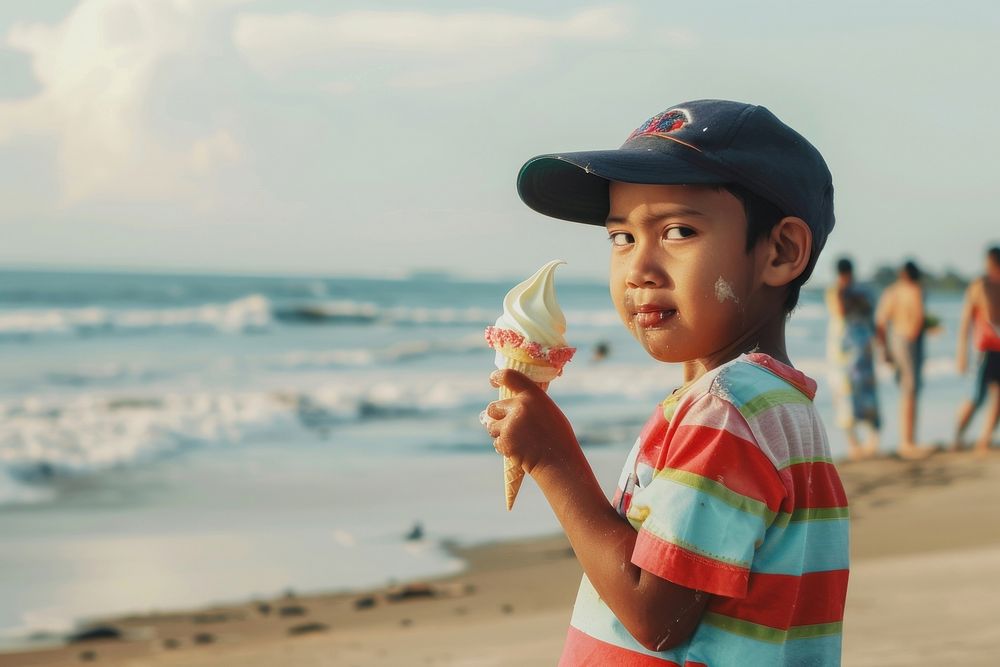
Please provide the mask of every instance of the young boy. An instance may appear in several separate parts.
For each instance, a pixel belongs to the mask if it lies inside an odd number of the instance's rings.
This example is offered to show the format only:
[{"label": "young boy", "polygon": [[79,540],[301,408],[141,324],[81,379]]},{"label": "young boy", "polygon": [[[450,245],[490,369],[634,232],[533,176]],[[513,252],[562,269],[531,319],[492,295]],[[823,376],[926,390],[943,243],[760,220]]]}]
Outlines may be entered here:
[{"label": "young boy", "polygon": [[611,240],[610,294],[624,323],[654,360],[684,364],[687,382],[656,407],[627,460],[613,502],[609,505],[564,415],[546,393],[516,371],[496,371],[490,380],[517,393],[487,406],[485,424],[499,452],[515,458],[539,485],[568,536],[584,571],[560,665],[837,665],[840,659],[841,627],[848,575],[848,524],[845,494],[831,459],[825,433],[812,401],[816,383],[792,367],[785,350],[784,323],[834,223],[831,175],[817,150],[763,107],[706,99],[672,107],[641,125],[618,150],[538,156],[522,166],[517,185],[522,199],[535,210],[554,217],[605,227]]}]

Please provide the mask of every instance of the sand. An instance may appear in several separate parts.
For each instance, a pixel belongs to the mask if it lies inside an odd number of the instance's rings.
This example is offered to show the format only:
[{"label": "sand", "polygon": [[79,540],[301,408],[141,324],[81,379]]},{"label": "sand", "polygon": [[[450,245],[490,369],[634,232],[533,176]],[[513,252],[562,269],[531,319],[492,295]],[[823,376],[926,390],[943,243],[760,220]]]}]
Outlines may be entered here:
[{"label": "sand", "polygon": [[[470,565],[461,575],[364,593],[294,597],[156,616],[109,619],[102,624],[122,631],[121,639],[88,641],[29,653],[0,655],[0,667],[22,667],[89,664],[124,666],[246,667],[352,665],[554,665],[560,652],[581,571],[563,536],[487,545],[458,552]],[[874,666],[926,664],[996,665],[1000,659],[1000,471],[1000,451],[983,459],[967,454],[938,453],[920,462],[905,462],[889,458],[839,465],[852,506],[852,570],[844,632],[844,665]]]}]

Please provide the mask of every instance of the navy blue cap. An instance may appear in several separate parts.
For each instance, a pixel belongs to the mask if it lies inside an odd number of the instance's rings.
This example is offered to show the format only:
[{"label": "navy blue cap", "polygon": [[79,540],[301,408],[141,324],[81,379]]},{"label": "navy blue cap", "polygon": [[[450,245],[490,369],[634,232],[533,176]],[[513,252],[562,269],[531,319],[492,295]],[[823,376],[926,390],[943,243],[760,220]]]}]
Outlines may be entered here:
[{"label": "navy blue cap", "polygon": [[783,214],[802,218],[812,230],[813,244],[812,256],[814,261],[834,225],[832,176],[818,149],[762,106],[722,100],[698,100],[680,104],[650,118],[634,131],[619,149],[541,155],[528,160],[520,170],[517,181],[518,194],[527,205],[545,215],[566,220],[604,226],[609,210],[608,181],[618,181],[636,184],[737,184],[777,206]]}]

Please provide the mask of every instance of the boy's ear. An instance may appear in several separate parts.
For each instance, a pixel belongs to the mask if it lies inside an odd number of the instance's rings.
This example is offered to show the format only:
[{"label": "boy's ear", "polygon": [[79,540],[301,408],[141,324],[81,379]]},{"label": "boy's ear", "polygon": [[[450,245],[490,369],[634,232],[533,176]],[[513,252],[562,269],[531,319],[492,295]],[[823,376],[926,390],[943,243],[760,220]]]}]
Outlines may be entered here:
[{"label": "boy's ear", "polygon": [[789,216],[782,219],[773,227],[767,240],[767,254],[761,278],[764,284],[774,287],[781,287],[789,284],[806,270],[811,255],[812,237],[811,230],[801,218]]}]

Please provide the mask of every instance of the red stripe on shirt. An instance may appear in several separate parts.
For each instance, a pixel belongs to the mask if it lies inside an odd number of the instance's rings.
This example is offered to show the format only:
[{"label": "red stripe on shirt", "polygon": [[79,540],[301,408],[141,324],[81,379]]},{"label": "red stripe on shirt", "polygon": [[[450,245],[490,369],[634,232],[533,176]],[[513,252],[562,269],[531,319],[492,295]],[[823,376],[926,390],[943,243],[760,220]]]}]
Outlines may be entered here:
[{"label": "red stripe on shirt", "polygon": [[700,425],[681,425],[672,436],[670,447],[663,459],[654,466],[658,470],[667,467],[687,471],[717,482],[738,494],[764,503],[773,511],[778,511],[788,492],[773,464],[755,444],[737,437],[728,431]]},{"label": "red stripe on shirt", "polygon": [[632,556],[632,563],[644,570],[678,585],[719,595],[734,598],[741,598],[746,596],[750,570],[694,553],[672,543],[666,541],[646,530],[640,530]]},{"label": "red stripe on shirt", "polygon": [[750,353],[746,355],[746,359],[753,364],[764,368],[781,379],[795,387],[812,401],[815,397],[817,386],[816,382],[800,371],[773,358],[766,354],[760,353]]},{"label": "red stripe on shirt", "polygon": [[[629,650],[597,639],[575,628],[570,626],[559,663],[559,667],[606,667],[610,665],[620,665],[626,667],[681,667],[678,663]],[[694,663],[687,663],[686,667]]]},{"label": "red stripe on shirt", "polygon": [[790,512],[796,509],[846,507],[848,503],[845,491],[835,467],[832,463],[819,461],[794,464],[779,472],[787,487],[793,490],[793,494],[786,498],[781,507],[781,511]]},{"label": "red stripe on shirt", "polygon": [[[669,424],[663,415],[662,406],[658,407],[644,425],[640,433],[640,441],[644,443],[662,443],[666,441]],[[643,446],[638,453],[637,461],[645,464],[651,467],[655,467],[655,461],[649,459],[648,454],[652,448],[647,446]]]},{"label": "red stripe on shirt", "polygon": [[731,617],[787,631],[790,627],[842,621],[848,581],[848,570],[835,570],[820,572],[807,573],[797,577],[792,575],[751,573],[747,596],[741,600],[715,598],[709,604],[709,610]]}]

